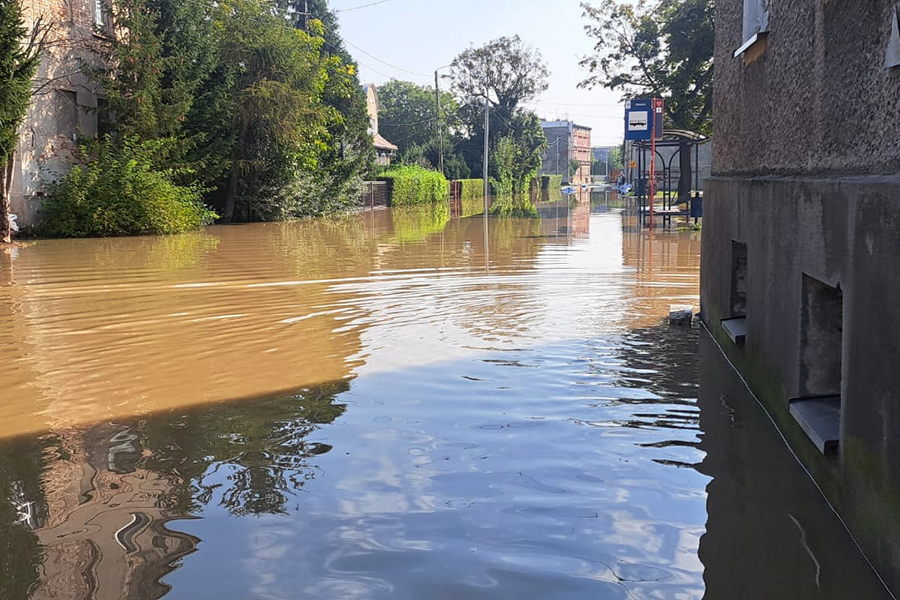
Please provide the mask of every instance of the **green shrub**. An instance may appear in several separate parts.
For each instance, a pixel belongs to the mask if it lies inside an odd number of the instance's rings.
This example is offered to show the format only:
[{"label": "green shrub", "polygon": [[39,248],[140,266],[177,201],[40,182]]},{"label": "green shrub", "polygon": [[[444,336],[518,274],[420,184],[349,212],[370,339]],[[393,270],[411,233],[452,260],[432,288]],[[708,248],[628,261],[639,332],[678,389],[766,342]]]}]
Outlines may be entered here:
[{"label": "green shrub", "polygon": [[187,170],[163,166],[175,150],[177,142],[170,139],[146,141],[130,138],[119,144],[108,136],[80,147],[85,162],[74,167],[61,179],[50,186],[49,195],[42,208],[39,232],[44,235],[59,237],[81,237],[179,233],[197,228],[218,218],[202,202],[203,189],[196,184],[182,185],[176,182],[191,177]]},{"label": "green shrub", "polygon": [[541,189],[546,190],[551,189],[558,189],[562,187],[563,175],[545,175],[541,177]]},{"label": "green shrub", "polygon": [[476,199],[483,199],[484,195],[484,179],[464,179],[459,181],[461,185],[461,199],[465,200]]},{"label": "green shrub", "polygon": [[484,183],[483,179],[466,179],[462,180],[457,180],[460,184],[460,216],[464,218],[473,216],[483,214],[484,210]]},{"label": "green shrub", "polygon": [[384,172],[378,179],[389,182],[391,190],[389,202],[391,206],[403,206],[441,202],[447,202],[449,198],[449,182],[442,174],[417,166],[400,166]]}]

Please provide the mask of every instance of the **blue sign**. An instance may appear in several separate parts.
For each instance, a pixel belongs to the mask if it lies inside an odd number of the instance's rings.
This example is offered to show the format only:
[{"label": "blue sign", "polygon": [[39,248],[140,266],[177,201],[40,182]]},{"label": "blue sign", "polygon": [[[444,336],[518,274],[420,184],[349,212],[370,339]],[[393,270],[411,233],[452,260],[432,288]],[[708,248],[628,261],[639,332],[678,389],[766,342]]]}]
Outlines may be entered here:
[{"label": "blue sign", "polygon": [[653,110],[652,100],[648,99],[640,99],[634,100],[626,101],[625,122],[625,140],[634,141],[651,140],[652,133],[651,128],[651,121]]},{"label": "blue sign", "polygon": [[651,141],[654,131],[654,119],[656,138],[661,139],[663,130],[662,126],[663,116],[661,100],[641,99],[626,101],[625,108],[625,140],[634,141]]}]

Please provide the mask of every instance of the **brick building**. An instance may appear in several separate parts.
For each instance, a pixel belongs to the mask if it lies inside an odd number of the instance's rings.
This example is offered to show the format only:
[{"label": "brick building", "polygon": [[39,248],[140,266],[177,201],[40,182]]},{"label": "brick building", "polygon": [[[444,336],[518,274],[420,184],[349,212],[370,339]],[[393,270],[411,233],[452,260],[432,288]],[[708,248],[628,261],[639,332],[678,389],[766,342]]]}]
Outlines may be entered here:
[{"label": "brick building", "polygon": [[[570,121],[542,121],[542,126],[549,145],[542,156],[541,175],[562,175],[564,182],[572,184],[587,184],[591,182],[591,163],[592,153],[590,128],[578,125]],[[573,176],[570,167],[573,160],[578,161],[579,167]]]},{"label": "brick building", "polygon": [[25,27],[32,28],[39,19],[52,25],[48,46],[35,79],[33,100],[20,131],[12,182],[11,211],[18,216],[18,225],[27,227],[34,224],[41,203],[44,185],[69,169],[80,136],[96,136],[98,129],[98,95],[96,85],[81,73],[81,64],[95,59],[94,47],[111,29],[111,22],[103,0],[22,0]]}]

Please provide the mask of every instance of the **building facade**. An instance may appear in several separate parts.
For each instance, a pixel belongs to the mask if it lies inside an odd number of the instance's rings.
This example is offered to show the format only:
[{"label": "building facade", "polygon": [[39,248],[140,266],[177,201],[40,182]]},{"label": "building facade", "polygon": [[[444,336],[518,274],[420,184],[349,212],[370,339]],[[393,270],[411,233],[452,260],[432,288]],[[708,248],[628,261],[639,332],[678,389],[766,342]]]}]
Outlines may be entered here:
[{"label": "building facade", "polygon": [[22,126],[16,153],[11,192],[11,212],[18,216],[18,225],[28,227],[35,223],[47,183],[57,178],[69,168],[77,151],[79,136],[94,137],[98,131],[98,116],[102,109],[97,86],[82,73],[81,64],[95,61],[97,44],[112,32],[111,20],[103,0],[27,0],[22,3],[25,25],[30,31],[39,21],[52,26],[44,56],[35,78],[33,100]]},{"label": "building facade", "polygon": [[[542,156],[541,175],[561,175],[564,182],[575,185],[591,183],[591,160],[592,156],[591,139],[591,129],[574,123],[570,121],[542,121],[542,125],[548,146]],[[571,168],[573,161],[578,161],[578,167],[574,174]]]},{"label": "building facade", "polygon": [[703,321],[769,412],[800,459],[808,468],[894,594],[900,593],[900,373],[900,314],[894,307],[900,294],[900,203],[900,5],[894,0],[857,0],[852,3],[817,0],[718,0],[716,18],[715,143],[711,176],[705,184],[701,298]]},{"label": "building facade", "polygon": [[386,166],[391,164],[392,159],[396,154],[398,147],[388,141],[379,134],[379,104],[376,85],[372,84],[363,85],[366,94],[367,104],[367,111],[370,118],[370,125],[368,132],[373,138],[373,143],[376,150],[376,161],[378,165]]}]

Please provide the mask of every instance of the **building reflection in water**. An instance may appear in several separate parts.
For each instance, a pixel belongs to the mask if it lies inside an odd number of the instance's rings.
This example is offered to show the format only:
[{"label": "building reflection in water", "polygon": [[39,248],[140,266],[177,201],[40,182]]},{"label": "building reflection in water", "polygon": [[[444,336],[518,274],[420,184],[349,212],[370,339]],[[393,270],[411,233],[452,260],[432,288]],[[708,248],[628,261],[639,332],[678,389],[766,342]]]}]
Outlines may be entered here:
[{"label": "building reflection in water", "polygon": [[314,458],[331,450],[329,445],[307,441],[309,435],[344,412],[345,406],[333,402],[335,396],[349,388],[349,383],[341,381],[274,398],[219,405],[69,430],[35,438],[8,440],[0,448],[0,471],[10,476],[0,478],[0,525],[4,571],[0,571],[0,597],[4,600],[96,599],[158,600],[171,590],[162,579],[180,566],[182,559],[196,550],[201,539],[178,531],[178,519],[192,518],[206,506],[217,505],[236,516],[286,513],[286,504],[315,474]]},{"label": "building reflection in water", "polygon": [[785,598],[833,600],[888,598],[888,594],[808,475],[790,452],[773,425],[719,351],[711,337],[703,333],[700,343],[699,403],[702,440],[699,446],[706,456],[697,469],[712,478],[707,488],[707,528],[700,542],[699,555],[705,567],[706,599],[755,600],[766,598]]}]

